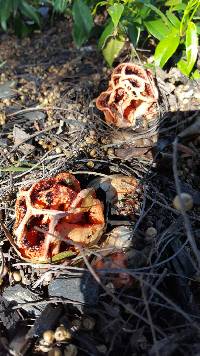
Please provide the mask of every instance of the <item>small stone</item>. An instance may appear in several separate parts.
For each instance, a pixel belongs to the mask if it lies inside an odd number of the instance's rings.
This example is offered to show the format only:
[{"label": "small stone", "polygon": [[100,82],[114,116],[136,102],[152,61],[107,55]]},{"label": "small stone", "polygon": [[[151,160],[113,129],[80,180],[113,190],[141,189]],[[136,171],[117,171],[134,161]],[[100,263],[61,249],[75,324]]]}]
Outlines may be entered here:
[{"label": "small stone", "polygon": [[61,154],[62,152],[61,146],[60,148],[59,146],[55,148],[55,150],[57,154]]},{"label": "small stone", "polygon": [[[193,199],[191,195],[187,193],[181,193],[181,197],[183,205],[184,210],[187,211],[192,209],[193,207]],[[174,208],[180,211],[181,209],[181,204],[179,196],[178,195],[174,198],[173,203]]]},{"label": "small stone", "polygon": [[77,348],[74,344],[70,344],[66,346],[64,350],[64,356],[77,356],[78,352]]},{"label": "small stone", "polygon": [[150,239],[155,237],[157,235],[157,231],[154,227],[150,227],[145,231],[145,235],[147,238],[151,238]]},{"label": "small stone", "polygon": [[112,148],[108,148],[107,152],[108,156],[113,156],[114,154],[114,149]]},{"label": "small stone", "polygon": [[96,150],[94,149],[93,148],[90,152],[90,156],[92,157],[96,157]]},{"label": "small stone", "polygon": [[20,271],[14,271],[12,274],[12,276],[15,282],[20,282],[22,279],[22,275],[21,277]]},{"label": "small stone", "polygon": [[59,342],[66,341],[70,340],[72,336],[69,330],[66,329],[64,325],[62,325],[58,327],[57,328],[55,332],[55,340]]},{"label": "small stone", "polygon": [[89,330],[89,331],[94,329],[96,323],[94,318],[90,317],[85,317],[84,319],[83,317],[82,324],[84,329]]},{"label": "small stone", "polygon": [[52,344],[55,338],[55,334],[53,330],[46,330],[43,334],[43,339],[48,345]]},{"label": "small stone", "polygon": [[88,144],[92,144],[94,142],[94,138],[93,138],[89,136],[90,137],[86,137],[85,140],[85,142]]}]

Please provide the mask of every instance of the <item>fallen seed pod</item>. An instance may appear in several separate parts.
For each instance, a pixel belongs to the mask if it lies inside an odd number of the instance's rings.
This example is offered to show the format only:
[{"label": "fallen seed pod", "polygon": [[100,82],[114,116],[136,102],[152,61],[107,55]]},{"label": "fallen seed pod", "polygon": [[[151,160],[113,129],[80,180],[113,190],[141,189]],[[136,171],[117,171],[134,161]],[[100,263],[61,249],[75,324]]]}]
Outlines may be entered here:
[{"label": "fallen seed pod", "polygon": [[59,342],[70,340],[72,336],[69,330],[68,330],[63,326],[65,325],[62,325],[58,327],[57,328],[55,332],[55,340]]},{"label": "fallen seed pod", "polygon": [[43,334],[43,338],[44,342],[48,345],[51,345],[53,342],[55,338],[55,334],[53,330],[47,330],[46,331],[45,330]]}]

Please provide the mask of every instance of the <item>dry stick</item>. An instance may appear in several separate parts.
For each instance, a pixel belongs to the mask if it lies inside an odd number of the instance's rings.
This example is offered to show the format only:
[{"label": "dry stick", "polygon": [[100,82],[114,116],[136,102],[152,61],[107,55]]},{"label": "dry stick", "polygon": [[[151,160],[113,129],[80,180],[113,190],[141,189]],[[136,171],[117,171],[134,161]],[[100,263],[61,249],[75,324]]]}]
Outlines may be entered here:
[{"label": "dry stick", "polygon": [[200,257],[198,249],[194,238],[191,231],[191,228],[189,219],[185,211],[184,206],[183,200],[181,196],[181,190],[178,176],[177,163],[177,148],[178,138],[176,137],[173,143],[173,171],[176,189],[179,199],[180,203],[181,213],[183,217],[185,227],[186,235],[187,233],[187,238],[190,244],[194,254],[195,255],[198,262],[198,264],[197,271],[199,266],[200,269]]},{"label": "dry stick", "polygon": [[147,315],[149,322],[149,323],[151,330],[153,341],[155,348],[155,352],[156,356],[159,356],[159,352],[157,346],[157,342],[155,330],[149,306],[149,303],[146,296],[145,289],[143,284],[143,280],[141,275],[140,279],[140,283],[142,294],[143,299],[146,310]]},{"label": "dry stick", "polygon": [[[74,112],[80,114],[78,111],[74,110],[70,110],[65,108],[53,106],[49,106],[43,107],[37,106],[39,107],[34,107],[30,108],[22,109],[15,112],[7,115],[7,117],[11,117],[21,114],[29,112],[40,111],[57,110],[65,111],[70,112]],[[83,116],[83,114],[80,115]]]},{"label": "dry stick", "polygon": [[75,301],[68,299],[56,298],[52,298],[52,299],[36,301],[34,302],[18,303],[18,305],[12,307],[13,311],[15,309],[23,308],[21,307],[31,306],[47,304],[58,303],[73,304],[78,305],[82,305],[83,303],[76,301]]}]

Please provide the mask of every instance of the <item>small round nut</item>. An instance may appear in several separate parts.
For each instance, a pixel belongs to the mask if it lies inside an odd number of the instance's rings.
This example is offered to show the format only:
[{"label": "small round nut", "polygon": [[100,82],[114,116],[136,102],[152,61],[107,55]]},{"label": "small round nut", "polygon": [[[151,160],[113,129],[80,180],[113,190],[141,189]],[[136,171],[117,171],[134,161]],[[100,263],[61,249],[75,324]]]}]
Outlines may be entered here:
[{"label": "small round nut", "polygon": [[147,230],[145,231],[145,235],[146,237],[152,239],[150,238],[154,238],[157,234],[157,230],[153,227],[151,227],[147,228]]},{"label": "small round nut", "polygon": [[58,340],[58,342],[70,340],[72,336],[69,330],[66,329],[64,325],[60,325],[59,328],[58,326],[55,332],[55,338],[57,342]]},{"label": "small round nut", "polygon": [[43,339],[45,342],[45,343],[49,345],[52,344],[55,338],[55,334],[53,330],[47,330],[45,331],[44,331],[43,335]]},{"label": "small round nut", "polygon": [[187,193],[181,193],[180,197],[180,198],[177,194],[173,201],[173,204],[174,208],[180,211],[181,209],[181,204],[180,200],[181,197],[181,199],[182,201],[184,210],[187,211],[192,209],[193,207],[193,199],[191,195]]},{"label": "small round nut", "polygon": [[22,278],[20,271],[14,271],[12,274],[12,276],[15,282],[19,282],[23,279]]},{"label": "small round nut", "polygon": [[89,330],[93,330],[95,326],[95,319],[91,317],[85,317],[84,319],[83,317],[82,324],[84,329]]},{"label": "small round nut", "polygon": [[48,356],[62,356],[62,351],[57,347],[56,347],[52,349],[48,352]]},{"label": "small round nut", "polygon": [[70,344],[66,346],[64,352],[64,356],[77,356],[78,352],[77,348],[74,344]]},{"label": "small round nut", "polygon": [[93,168],[95,164],[94,163],[93,161],[88,161],[86,164],[88,168]]},{"label": "small round nut", "polygon": [[96,149],[92,149],[89,154],[90,154],[91,157],[96,157],[97,151],[96,153]]}]

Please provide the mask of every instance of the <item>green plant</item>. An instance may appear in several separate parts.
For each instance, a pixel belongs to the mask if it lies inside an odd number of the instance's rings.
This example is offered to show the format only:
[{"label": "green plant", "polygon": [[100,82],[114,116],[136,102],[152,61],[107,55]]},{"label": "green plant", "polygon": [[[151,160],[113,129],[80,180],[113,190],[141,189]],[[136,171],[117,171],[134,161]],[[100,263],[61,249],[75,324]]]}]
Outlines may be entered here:
[{"label": "green plant", "polygon": [[8,23],[12,18],[14,28],[16,32],[19,36],[24,35],[26,35],[29,31],[28,26],[25,20],[31,20],[31,24],[35,24],[40,25],[40,18],[38,13],[36,9],[29,3],[25,0],[0,0],[0,22],[1,26],[4,31],[7,31]]},{"label": "green plant", "polygon": [[[107,63],[111,66],[115,58],[116,58],[128,39],[136,48],[141,39],[145,40],[152,36],[160,42],[156,46],[154,58],[156,66],[163,67],[174,54],[178,55],[177,66],[185,75],[189,76],[193,69],[197,58],[198,38],[200,31],[198,11],[200,6],[200,0],[169,0],[165,1],[137,0],[114,0],[100,1],[74,0],[72,13],[74,21],[73,37],[77,46],[81,46],[89,37],[94,25],[91,15],[95,18],[100,13],[106,12],[104,27],[98,42],[98,46],[102,51]],[[193,76],[197,78],[198,72],[193,70]]]}]

